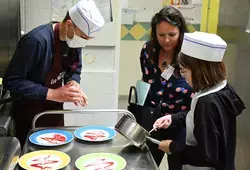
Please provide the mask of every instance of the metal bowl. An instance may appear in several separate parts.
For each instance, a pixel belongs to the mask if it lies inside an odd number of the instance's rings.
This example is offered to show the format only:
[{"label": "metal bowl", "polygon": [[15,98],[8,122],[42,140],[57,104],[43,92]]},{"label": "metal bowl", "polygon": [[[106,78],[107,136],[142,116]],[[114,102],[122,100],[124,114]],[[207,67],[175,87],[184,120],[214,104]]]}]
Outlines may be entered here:
[{"label": "metal bowl", "polygon": [[148,131],[146,130],[142,127],[128,115],[123,115],[123,116],[115,126],[115,129],[130,140],[136,147],[141,148],[145,144],[146,140],[150,141],[158,145],[161,142],[157,140],[150,137]]}]

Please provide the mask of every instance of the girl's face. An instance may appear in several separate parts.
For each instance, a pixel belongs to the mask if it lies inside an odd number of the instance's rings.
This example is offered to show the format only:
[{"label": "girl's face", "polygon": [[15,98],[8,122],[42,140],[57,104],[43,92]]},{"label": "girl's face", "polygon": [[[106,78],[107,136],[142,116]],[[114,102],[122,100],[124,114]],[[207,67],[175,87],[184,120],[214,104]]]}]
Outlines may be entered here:
[{"label": "girl's face", "polygon": [[190,69],[185,68],[181,65],[179,65],[180,67],[180,73],[183,78],[185,78],[185,79],[189,85],[189,86],[193,88],[192,79],[192,73]]}]

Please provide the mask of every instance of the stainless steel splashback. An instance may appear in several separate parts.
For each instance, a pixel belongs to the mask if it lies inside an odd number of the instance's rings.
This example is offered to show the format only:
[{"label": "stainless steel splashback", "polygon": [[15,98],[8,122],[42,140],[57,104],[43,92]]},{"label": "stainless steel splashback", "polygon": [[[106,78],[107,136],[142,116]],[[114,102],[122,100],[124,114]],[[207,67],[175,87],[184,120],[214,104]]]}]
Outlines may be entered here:
[{"label": "stainless steel splashback", "polygon": [[245,32],[247,25],[250,9],[250,0],[242,0],[238,1],[232,0],[220,0],[220,6],[219,21],[218,34],[222,36],[226,40],[228,44],[228,48],[224,59],[228,69],[228,77],[229,83],[233,86],[245,103],[246,109],[243,114],[238,117],[237,134],[237,141],[236,164],[236,170],[249,170],[250,168],[250,129],[250,113],[249,115],[250,107],[250,66],[249,68],[250,60],[250,34]]},{"label": "stainless steel splashback", "polygon": [[19,0],[0,0],[0,51],[0,77],[3,77],[4,72],[6,69],[16,47],[16,45],[20,37],[20,4]]}]

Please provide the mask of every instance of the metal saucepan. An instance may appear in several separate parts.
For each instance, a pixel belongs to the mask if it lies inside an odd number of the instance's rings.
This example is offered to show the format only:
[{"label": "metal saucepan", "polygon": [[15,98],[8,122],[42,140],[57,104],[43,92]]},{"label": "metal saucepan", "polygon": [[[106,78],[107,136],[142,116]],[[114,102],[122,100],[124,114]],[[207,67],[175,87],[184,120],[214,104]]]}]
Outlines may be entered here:
[{"label": "metal saucepan", "polygon": [[147,140],[158,145],[160,144],[160,141],[157,140],[150,137],[149,136],[149,132],[142,127],[134,120],[128,115],[123,115],[123,116],[115,126],[115,129],[130,140],[136,147],[141,148],[142,148],[146,141]]}]

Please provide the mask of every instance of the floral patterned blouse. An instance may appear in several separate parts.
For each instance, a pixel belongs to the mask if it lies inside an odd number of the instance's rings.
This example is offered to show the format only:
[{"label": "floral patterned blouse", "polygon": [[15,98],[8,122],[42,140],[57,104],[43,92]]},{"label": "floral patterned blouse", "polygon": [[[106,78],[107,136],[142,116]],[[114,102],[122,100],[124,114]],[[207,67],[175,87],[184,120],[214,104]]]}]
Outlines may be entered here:
[{"label": "floral patterned blouse", "polygon": [[175,70],[173,74],[168,81],[161,76],[162,72],[158,66],[159,65],[152,62],[152,57],[157,54],[155,48],[149,48],[149,41],[143,47],[141,51],[140,61],[141,65],[142,75],[142,81],[146,82],[151,84],[151,86],[144,105],[151,107],[161,107],[162,115],[170,114],[174,114],[180,112],[187,112],[190,108],[191,101],[193,94],[192,88],[188,85],[186,81],[180,75],[179,71]]}]

